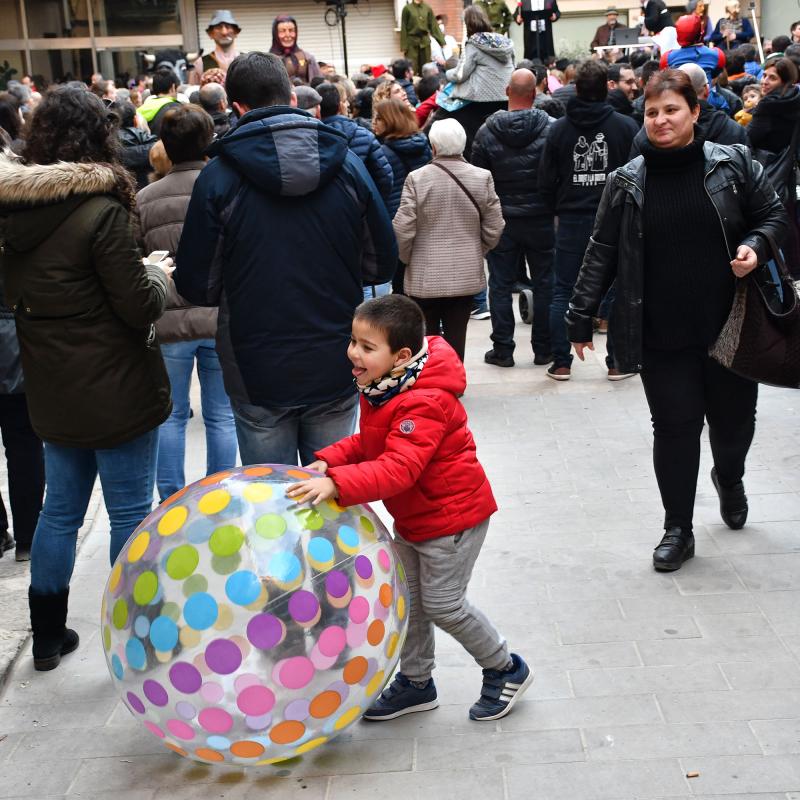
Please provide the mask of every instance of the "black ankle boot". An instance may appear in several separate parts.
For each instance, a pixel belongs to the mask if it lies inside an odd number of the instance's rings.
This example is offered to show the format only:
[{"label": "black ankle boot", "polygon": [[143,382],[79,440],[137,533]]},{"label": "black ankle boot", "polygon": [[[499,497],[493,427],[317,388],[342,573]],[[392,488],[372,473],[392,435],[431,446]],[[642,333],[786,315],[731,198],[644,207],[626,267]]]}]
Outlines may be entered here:
[{"label": "black ankle boot", "polygon": [[728,527],[734,530],[738,530],[744,527],[748,514],[748,504],[742,480],[732,487],[725,487],[720,484],[716,466],[711,471],[711,479],[720,500],[720,512],[722,519]]},{"label": "black ankle boot", "polygon": [[692,531],[685,532],[679,527],[672,527],[667,529],[661,541],[654,551],[653,558],[654,568],[659,571],[674,571],[679,569],[685,561],[694,556],[695,541]]},{"label": "black ankle boot", "polygon": [[78,646],[79,638],[76,631],[66,628],[69,588],[56,594],[39,594],[29,587],[29,602],[33,635],[33,648],[34,666],[37,671],[52,670],[59,665],[61,657],[75,650]]}]

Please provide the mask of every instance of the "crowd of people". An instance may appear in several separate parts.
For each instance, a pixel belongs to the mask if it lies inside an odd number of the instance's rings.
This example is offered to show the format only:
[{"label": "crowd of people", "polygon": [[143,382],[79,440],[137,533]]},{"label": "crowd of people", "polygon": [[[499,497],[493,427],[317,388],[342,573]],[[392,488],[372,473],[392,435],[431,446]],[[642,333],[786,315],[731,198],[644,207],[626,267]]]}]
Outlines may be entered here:
[{"label": "crowd of people", "polygon": [[[652,557],[655,570],[674,571],[694,555],[693,516],[702,427],[708,421],[721,516],[732,529],[746,524],[745,459],[754,434],[757,385],[723,368],[707,355],[730,311],[737,282],[770,260],[772,243],[783,243],[787,264],[800,277],[796,168],[800,119],[800,22],[759,63],[736,3],[728,4],[726,22],[711,26],[701,0],[676,22],[677,48],[566,63],[551,57],[517,62],[503,11],[487,0],[464,9],[465,42],[458,53],[428,6],[415,0],[404,9],[403,58],[344,77],[300,47],[297,19],[276,17],[269,52],[237,52],[238,23],[230,11],[217,11],[207,29],[216,49],[196,62],[187,82],[169,63],[121,88],[99,76],[38,91],[29,79],[0,94],[0,258],[5,304],[0,310],[0,424],[7,455],[17,560],[31,559],[30,604],[36,669],[52,669],[79,641],[65,625],[76,540],[98,474],[111,521],[110,561],[152,506],[154,486],[163,501],[182,487],[191,375],[198,366],[209,475],[241,463],[306,463],[326,474],[292,490],[314,502],[337,497],[343,502],[406,498],[386,505],[398,521],[399,541],[412,585],[412,623],[418,626],[403,651],[402,672],[367,715],[377,720],[434,707],[432,623],[451,631],[484,668],[484,688],[470,715],[481,720],[503,717],[530,682],[530,669],[463,594],[496,503],[475,454],[462,405],[466,332],[470,321],[488,319],[486,364],[510,369],[518,359],[513,293],[532,294],[531,358],[547,378],[565,383],[597,333],[607,336],[607,379],[619,382],[640,373],[653,420],[655,471],[665,511],[664,534]],[[446,594],[433,577],[427,590],[417,578],[447,557],[451,562]],[[431,478],[445,474],[463,506],[481,511],[467,520]],[[354,436],[360,399],[362,433]]]}]

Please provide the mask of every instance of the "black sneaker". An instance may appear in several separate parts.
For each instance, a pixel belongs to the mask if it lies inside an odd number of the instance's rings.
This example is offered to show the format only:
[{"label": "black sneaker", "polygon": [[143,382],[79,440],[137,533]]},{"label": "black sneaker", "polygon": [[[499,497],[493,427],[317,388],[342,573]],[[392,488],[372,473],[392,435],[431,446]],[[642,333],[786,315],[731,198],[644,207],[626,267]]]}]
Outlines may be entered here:
[{"label": "black sneaker", "polygon": [[391,720],[406,714],[434,709],[439,705],[434,680],[430,678],[424,688],[415,688],[406,676],[398,672],[391,684],[384,689],[382,693],[362,717],[367,720],[378,721]]},{"label": "black sneaker", "polygon": [[513,367],[515,362],[512,355],[503,355],[499,353],[493,348],[485,353],[484,359],[485,363],[500,367]]},{"label": "black sneaker", "polygon": [[469,717],[475,721],[489,721],[502,718],[510,712],[515,703],[533,682],[534,675],[526,663],[519,655],[512,653],[511,657],[513,664],[513,670],[506,672],[490,669],[483,669],[483,684],[479,700],[470,708]]},{"label": "black sneaker", "polygon": [[720,512],[722,519],[731,530],[740,530],[746,523],[749,507],[742,480],[732,487],[725,487],[720,484],[716,467],[711,469],[711,479],[719,497],[720,505]]},{"label": "black sneaker", "polygon": [[692,532],[685,532],[679,527],[672,527],[667,529],[661,541],[654,551],[653,558],[653,566],[658,571],[674,571],[680,569],[683,563],[694,556],[695,546],[695,540]]},{"label": "black sneaker", "polygon": [[533,361],[534,365],[540,366],[544,366],[552,363],[554,359],[553,354],[545,354],[543,355],[535,355]]}]

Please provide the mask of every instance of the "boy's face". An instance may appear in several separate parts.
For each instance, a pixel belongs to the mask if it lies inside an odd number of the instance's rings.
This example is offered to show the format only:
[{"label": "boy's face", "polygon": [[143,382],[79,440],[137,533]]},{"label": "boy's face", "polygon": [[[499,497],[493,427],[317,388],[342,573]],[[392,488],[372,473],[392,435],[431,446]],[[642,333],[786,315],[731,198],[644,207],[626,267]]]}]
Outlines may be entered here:
[{"label": "boy's face", "polygon": [[405,347],[393,354],[384,332],[361,319],[355,318],[352,324],[351,338],[347,353],[348,357],[353,365],[352,373],[356,379],[357,383],[364,386],[385,376],[396,366],[411,358],[412,354],[410,348]]},{"label": "boy's face", "polygon": [[743,105],[746,110],[749,110],[753,108],[757,105],[760,98],[760,94],[756,92],[749,92],[743,96]]}]

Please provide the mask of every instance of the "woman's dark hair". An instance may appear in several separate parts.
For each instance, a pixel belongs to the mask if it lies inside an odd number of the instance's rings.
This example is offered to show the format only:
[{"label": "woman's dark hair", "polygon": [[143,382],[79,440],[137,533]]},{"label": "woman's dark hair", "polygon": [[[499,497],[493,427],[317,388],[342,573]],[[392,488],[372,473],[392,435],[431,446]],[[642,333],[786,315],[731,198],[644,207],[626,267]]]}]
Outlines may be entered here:
[{"label": "woman's dark hair", "polygon": [[125,128],[135,127],[136,107],[131,103],[127,101],[116,101],[109,106],[109,110],[117,115],[120,121],[120,127]]},{"label": "woman's dark hair", "polygon": [[0,126],[9,136],[13,140],[18,139],[22,125],[22,121],[19,114],[18,105],[15,97],[9,93],[5,92],[0,92]]},{"label": "woman's dark hair", "polygon": [[798,71],[796,66],[790,58],[785,57],[781,57],[767,62],[764,68],[765,70],[771,68],[775,70],[783,85],[782,93],[788,91],[792,86],[798,82]]},{"label": "woman's dark hair", "polygon": [[406,346],[415,354],[422,348],[425,335],[425,318],[418,304],[405,295],[392,294],[368,300],[356,308],[354,318],[365,322],[384,333],[392,353],[396,353]]},{"label": "woman's dark hair", "polygon": [[575,82],[577,96],[585,101],[602,102],[606,100],[608,92],[608,72],[606,66],[601,62],[593,60],[587,60],[578,65]]},{"label": "woman's dark hair", "polygon": [[368,88],[363,88],[356,93],[355,100],[355,109],[357,112],[357,116],[367,119],[371,119],[372,115],[372,101],[374,93],[374,89],[367,87]]},{"label": "woman's dark hair", "polygon": [[292,86],[282,59],[273,54],[255,51],[237,56],[228,68],[225,85],[229,100],[247,106],[252,109],[281,105],[289,105],[291,100]]},{"label": "woman's dark hair", "polygon": [[211,116],[199,105],[187,104],[166,110],[161,123],[160,137],[166,152],[173,165],[185,162],[202,160],[214,134],[214,125]]},{"label": "woman's dark hair", "polygon": [[666,92],[673,91],[682,96],[691,111],[700,105],[696,93],[688,73],[675,69],[668,69],[652,75],[644,90],[645,106],[648,100],[656,97]]},{"label": "woman's dark hair", "polygon": [[493,29],[487,15],[480,7],[473,5],[468,5],[464,11],[464,22],[466,29],[466,33],[468,38],[475,34],[483,32],[491,33]]}]

